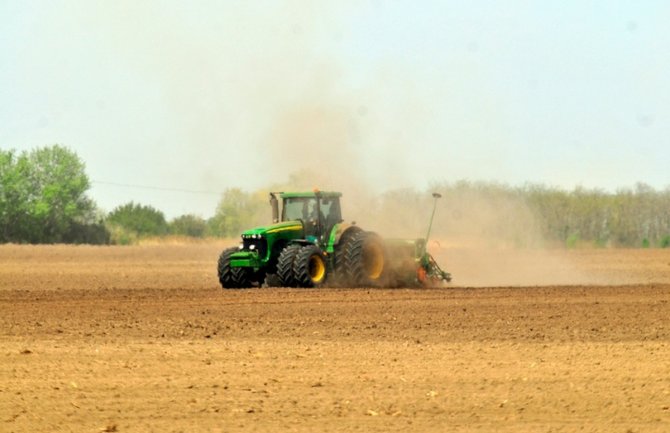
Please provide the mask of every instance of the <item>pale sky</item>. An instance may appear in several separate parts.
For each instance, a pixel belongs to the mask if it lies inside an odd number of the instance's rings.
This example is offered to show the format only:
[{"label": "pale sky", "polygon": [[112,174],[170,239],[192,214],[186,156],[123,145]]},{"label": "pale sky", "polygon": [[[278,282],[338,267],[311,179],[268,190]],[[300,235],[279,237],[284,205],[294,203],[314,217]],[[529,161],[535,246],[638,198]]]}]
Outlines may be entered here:
[{"label": "pale sky", "polygon": [[[52,1],[0,0],[0,148],[20,151],[57,143],[71,147],[84,161],[93,184],[90,195],[104,211],[132,200],[163,210],[169,218],[188,213],[211,217],[220,197],[216,193],[234,186],[253,191],[287,179],[289,173],[306,167],[327,173],[335,190],[339,180],[352,177],[374,191],[401,187],[426,188],[430,183],[465,179],[503,182],[512,185],[539,183],[571,189],[576,186],[612,190],[644,182],[658,189],[670,186],[670,3],[661,1],[329,1]],[[124,184],[165,189],[134,188]]]}]

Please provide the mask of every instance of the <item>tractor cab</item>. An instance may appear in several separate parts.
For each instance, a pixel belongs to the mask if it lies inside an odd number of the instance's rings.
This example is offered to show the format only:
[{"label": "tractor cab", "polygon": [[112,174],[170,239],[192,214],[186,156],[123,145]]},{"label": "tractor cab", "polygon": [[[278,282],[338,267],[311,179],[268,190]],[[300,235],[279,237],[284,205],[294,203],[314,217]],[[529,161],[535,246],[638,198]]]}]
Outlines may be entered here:
[{"label": "tractor cab", "polygon": [[[315,191],[313,192],[291,193],[281,193],[280,196],[283,201],[281,216],[281,221],[301,221],[304,227],[306,237],[313,237],[318,239],[323,235],[329,233],[335,224],[342,222],[340,203],[341,192],[327,192]],[[278,209],[276,215],[278,218]]]}]

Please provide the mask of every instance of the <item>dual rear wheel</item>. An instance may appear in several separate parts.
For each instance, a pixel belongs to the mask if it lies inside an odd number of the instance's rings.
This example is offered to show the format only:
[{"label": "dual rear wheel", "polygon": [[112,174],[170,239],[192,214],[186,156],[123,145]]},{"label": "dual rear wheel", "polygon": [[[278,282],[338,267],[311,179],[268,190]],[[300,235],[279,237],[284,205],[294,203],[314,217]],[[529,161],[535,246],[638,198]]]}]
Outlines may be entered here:
[{"label": "dual rear wheel", "polygon": [[286,287],[318,287],[325,283],[327,276],[327,269],[326,258],[322,250],[317,246],[313,244],[301,245],[303,244],[291,244],[284,248],[279,257],[277,265],[277,275],[280,285]]},{"label": "dual rear wheel", "polygon": [[[335,249],[334,278],[338,285],[354,287],[381,287],[387,279],[387,264],[386,251],[382,238],[375,233],[357,230],[351,233],[345,233]],[[277,275],[280,285],[286,287],[320,287],[331,277],[323,251],[316,245],[291,244],[284,248],[279,257],[277,267]]]},{"label": "dual rear wheel", "polygon": [[342,284],[354,287],[377,287],[382,286],[386,276],[387,261],[386,252],[382,238],[375,233],[371,232],[359,231],[346,240],[344,244],[339,247],[342,248],[341,255],[343,259],[338,270],[342,280]]}]

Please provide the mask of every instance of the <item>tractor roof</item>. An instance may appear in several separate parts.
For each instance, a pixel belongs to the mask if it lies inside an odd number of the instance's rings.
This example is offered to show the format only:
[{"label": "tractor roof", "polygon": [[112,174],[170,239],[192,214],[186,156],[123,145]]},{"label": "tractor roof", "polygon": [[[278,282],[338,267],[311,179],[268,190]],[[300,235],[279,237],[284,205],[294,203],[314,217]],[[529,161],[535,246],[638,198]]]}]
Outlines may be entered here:
[{"label": "tractor roof", "polygon": [[342,196],[342,192],[324,191],[310,191],[306,192],[282,192],[280,195],[281,198],[312,198],[317,196],[317,194],[322,197],[333,198]]}]

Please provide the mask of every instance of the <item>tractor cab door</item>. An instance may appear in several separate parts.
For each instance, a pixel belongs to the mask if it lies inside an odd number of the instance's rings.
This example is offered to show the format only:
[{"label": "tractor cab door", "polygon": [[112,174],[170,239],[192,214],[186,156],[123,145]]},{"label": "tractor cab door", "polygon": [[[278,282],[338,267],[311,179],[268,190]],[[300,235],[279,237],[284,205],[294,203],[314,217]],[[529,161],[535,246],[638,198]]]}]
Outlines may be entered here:
[{"label": "tractor cab door", "polygon": [[320,197],[320,210],[323,215],[322,226],[322,233],[327,236],[330,232],[335,224],[342,222],[340,204],[339,197]]},{"label": "tractor cab door", "polygon": [[282,221],[293,221],[298,220],[302,222],[304,229],[306,238],[311,236],[316,237],[320,234],[321,222],[324,220],[319,209],[319,203],[317,197],[291,197],[284,199],[284,203],[282,217]]},{"label": "tractor cab door", "polygon": [[304,201],[302,213],[303,215],[303,220],[305,224],[305,233],[306,237],[312,236],[317,237],[320,235],[322,222],[324,219],[324,214],[319,210],[318,200],[315,198],[311,198]]}]

